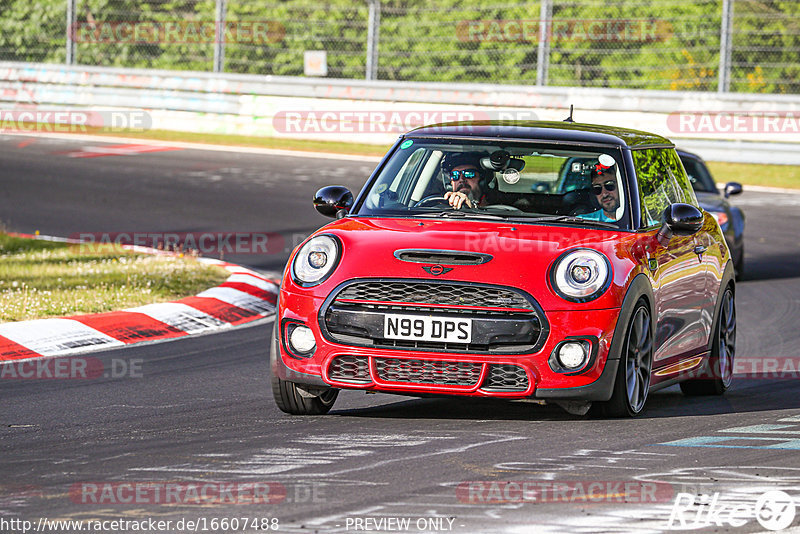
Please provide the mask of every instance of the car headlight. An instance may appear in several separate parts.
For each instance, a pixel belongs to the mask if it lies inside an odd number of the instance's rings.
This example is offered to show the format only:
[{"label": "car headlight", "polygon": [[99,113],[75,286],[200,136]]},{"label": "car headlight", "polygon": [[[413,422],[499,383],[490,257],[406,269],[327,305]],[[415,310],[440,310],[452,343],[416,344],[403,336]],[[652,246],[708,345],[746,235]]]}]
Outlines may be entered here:
[{"label": "car headlight", "polygon": [[322,282],[329,276],[338,263],[340,254],[340,246],[338,240],[332,236],[326,235],[321,235],[313,238],[304,244],[295,256],[292,266],[292,274],[295,281],[304,286],[311,286]]},{"label": "car headlight", "polygon": [[550,277],[552,286],[558,295],[567,300],[575,302],[587,302],[600,296],[610,285],[611,273],[610,263],[604,255],[597,251],[590,249],[578,249],[567,252],[558,258],[551,269]]}]

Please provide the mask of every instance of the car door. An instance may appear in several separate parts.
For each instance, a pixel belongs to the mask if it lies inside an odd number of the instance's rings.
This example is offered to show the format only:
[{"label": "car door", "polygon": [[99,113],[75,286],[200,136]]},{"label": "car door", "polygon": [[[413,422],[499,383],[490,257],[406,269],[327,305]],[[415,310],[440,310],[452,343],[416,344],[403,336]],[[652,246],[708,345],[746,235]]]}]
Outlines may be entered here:
[{"label": "car door", "polygon": [[707,339],[701,317],[706,301],[706,267],[699,252],[697,234],[688,236],[658,236],[663,212],[670,205],[677,202],[697,203],[694,197],[686,194],[671,167],[669,149],[634,150],[632,154],[636,166],[642,209],[642,224],[650,230],[654,237],[649,253],[648,264],[653,282],[656,319],[654,371],[700,353]]}]

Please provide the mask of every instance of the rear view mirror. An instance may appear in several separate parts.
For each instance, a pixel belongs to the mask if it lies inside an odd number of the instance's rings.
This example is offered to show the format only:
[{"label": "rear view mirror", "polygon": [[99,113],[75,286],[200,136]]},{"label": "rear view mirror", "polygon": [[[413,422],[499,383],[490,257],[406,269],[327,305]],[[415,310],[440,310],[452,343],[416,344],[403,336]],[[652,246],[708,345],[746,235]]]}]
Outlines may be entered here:
[{"label": "rear view mirror", "polygon": [[702,212],[696,207],[690,204],[678,203],[674,203],[666,208],[663,215],[664,225],[670,231],[674,234],[684,236],[693,234],[700,230],[703,224],[704,218]]},{"label": "rear view mirror", "polygon": [[737,182],[728,182],[725,186],[724,190],[724,194],[725,198],[727,198],[733,195],[737,195],[742,193],[743,189],[741,184]]},{"label": "rear view mirror", "polygon": [[354,202],[354,198],[351,192],[344,186],[335,185],[333,186],[327,186],[320,189],[316,192],[313,202],[314,206],[319,213],[326,216],[340,218],[348,213]]}]

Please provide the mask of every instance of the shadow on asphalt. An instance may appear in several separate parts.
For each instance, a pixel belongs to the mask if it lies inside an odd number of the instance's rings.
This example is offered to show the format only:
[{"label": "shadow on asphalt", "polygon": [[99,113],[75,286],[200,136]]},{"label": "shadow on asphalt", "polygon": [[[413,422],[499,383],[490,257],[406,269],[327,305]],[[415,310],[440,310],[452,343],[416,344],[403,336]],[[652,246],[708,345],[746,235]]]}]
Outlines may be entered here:
[{"label": "shadow on asphalt", "polygon": [[[800,408],[800,396],[796,395],[798,384],[796,379],[775,380],[771,379],[740,379],[734,381],[733,387],[724,396],[685,397],[676,386],[650,394],[644,413],[636,419],[652,419],[706,415],[746,413]],[[554,404],[544,405],[522,402],[513,402],[495,399],[441,398],[416,398],[365,408],[338,410],[334,409],[330,414],[351,417],[398,419],[487,420],[507,421],[522,420],[562,420],[566,421],[595,420],[595,416],[577,416],[569,414]]]},{"label": "shadow on asphalt", "polygon": [[790,250],[785,252],[765,255],[761,254],[751,257],[746,257],[745,272],[740,282],[745,283],[751,281],[758,281],[782,279],[796,278],[800,277],[800,256],[796,250]]}]

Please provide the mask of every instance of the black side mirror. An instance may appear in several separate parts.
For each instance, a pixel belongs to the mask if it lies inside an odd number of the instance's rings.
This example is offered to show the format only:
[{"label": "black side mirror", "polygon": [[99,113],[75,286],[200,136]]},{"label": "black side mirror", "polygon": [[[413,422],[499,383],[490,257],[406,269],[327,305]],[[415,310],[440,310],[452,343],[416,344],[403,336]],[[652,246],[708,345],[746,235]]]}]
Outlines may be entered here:
[{"label": "black side mirror", "polygon": [[742,193],[743,189],[742,185],[737,182],[727,182],[724,189],[724,193],[725,199],[733,195],[737,195]]},{"label": "black side mirror", "polygon": [[693,234],[700,230],[704,221],[703,213],[696,207],[690,204],[678,203],[674,203],[666,208],[663,215],[664,225],[669,231],[676,235],[680,235],[684,236]]},{"label": "black side mirror", "polygon": [[320,189],[316,193],[313,202],[314,206],[319,213],[325,216],[332,217],[340,217],[346,214],[352,206],[354,202],[354,198],[352,194],[346,187],[335,185],[333,186],[327,186]]}]

